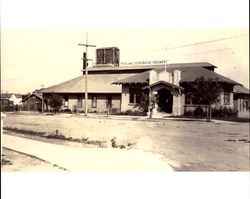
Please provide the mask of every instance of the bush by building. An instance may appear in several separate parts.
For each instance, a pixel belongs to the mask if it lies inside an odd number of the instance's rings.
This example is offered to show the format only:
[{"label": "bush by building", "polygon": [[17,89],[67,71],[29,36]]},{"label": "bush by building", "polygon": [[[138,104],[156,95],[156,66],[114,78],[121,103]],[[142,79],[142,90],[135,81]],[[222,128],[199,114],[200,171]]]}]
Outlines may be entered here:
[{"label": "bush by building", "polygon": [[218,108],[213,108],[212,111],[212,116],[216,118],[236,118],[237,116],[237,110],[231,109],[233,108],[220,107]]}]

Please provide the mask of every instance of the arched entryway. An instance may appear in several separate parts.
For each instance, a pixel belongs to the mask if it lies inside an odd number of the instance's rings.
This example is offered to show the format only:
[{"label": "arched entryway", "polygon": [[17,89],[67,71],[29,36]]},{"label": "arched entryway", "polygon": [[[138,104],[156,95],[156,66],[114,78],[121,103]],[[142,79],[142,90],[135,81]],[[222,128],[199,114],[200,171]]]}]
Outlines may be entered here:
[{"label": "arched entryway", "polygon": [[172,95],[170,90],[163,88],[159,90],[158,91],[158,110],[161,112],[172,113],[173,111],[173,95]]}]

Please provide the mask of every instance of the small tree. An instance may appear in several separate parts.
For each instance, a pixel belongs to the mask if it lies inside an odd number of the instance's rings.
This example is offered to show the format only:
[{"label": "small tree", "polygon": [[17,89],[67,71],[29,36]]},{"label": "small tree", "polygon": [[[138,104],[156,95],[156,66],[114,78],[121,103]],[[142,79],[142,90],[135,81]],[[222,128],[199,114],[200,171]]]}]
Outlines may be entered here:
[{"label": "small tree", "polygon": [[57,94],[53,93],[51,97],[48,102],[48,103],[55,113],[55,115],[58,110],[59,112],[59,110],[62,105],[63,101],[61,96]]},{"label": "small tree", "polygon": [[147,92],[143,92],[142,90],[141,94],[140,103],[135,106],[138,106],[144,113],[148,112],[149,104],[149,94]]},{"label": "small tree", "polygon": [[207,121],[211,122],[212,114],[211,105],[218,101],[219,96],[221,91],[221,86],[220,81],[219,83],[217,79],[212,79],[210,78],[206,79],[203,77],[199,77],[193,82],[189,83],[189,92],[192,92],[193,99],[195,99],[197,104],[201,104],[206,105],[208,109],[207,114]]}]

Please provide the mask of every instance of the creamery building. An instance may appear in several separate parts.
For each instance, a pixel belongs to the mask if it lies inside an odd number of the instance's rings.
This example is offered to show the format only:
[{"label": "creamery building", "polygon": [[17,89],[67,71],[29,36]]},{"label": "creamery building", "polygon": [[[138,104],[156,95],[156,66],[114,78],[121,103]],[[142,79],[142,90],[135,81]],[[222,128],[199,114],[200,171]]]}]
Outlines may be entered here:
[{"label": "creamery building", "polygon": [[[186,112],[195,110],[199,106],[186,92],[186,87],[189,83],[194,81],[197,77],[203,77],[207,79],[215,79],[221,83],[222,90],[220,94],[219,101],[216,105],[234,109],[234,103],[233,90],[235,86],[242,86],[241,84],[231,79],[225,77],[219,74],[214,71],[217,67],[207,62],[166,64],[161,62],[151,62],[130,64],[119,66],[119,54],[116,48],[108,48],[112,51],[103,52],[99,48],[97,52],[102,52],[101,55],[97,54],[98,62],[95,66],[88,68],[88,83],[87,87],[88,91],[88,99],[85,101],[85,74],[75,78],[47,88],[42,91],[45,104],[44,111],[49,110],[48,101],[53,92],[59,94],[63,97],[63,103],[62,110],[66,109],[72,111],[84,111],[85,104],[87,102],[88,112],[106,112],[109,107],[110,113],[116,113],[125,112],[129,110],[134,111],[140,111],[140,105],[142,99],[142,95],[152,95],[158,98],[154,111],[160,113],[177,116],[182,115]],[[105,58],[105,55],[110,55],[113,59]]]}]

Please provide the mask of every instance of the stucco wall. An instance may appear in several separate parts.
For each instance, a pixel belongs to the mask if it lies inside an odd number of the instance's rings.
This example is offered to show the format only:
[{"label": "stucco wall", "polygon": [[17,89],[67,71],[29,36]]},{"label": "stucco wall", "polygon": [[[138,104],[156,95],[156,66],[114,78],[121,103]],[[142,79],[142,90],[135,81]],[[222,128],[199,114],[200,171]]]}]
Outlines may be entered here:
[{"label": "stucco wall", "polygon": [[173,97],[173,110],[172,115],[177,116],[178,116],[182,115],[184,111],[183,108],[183,95],[180,95],[179,92],[175,91],[173,93],[172,91]]},{"label": "stucco wall", "polygon": [[[107,110],[107,96],[111,96],[112,98],[112,108],[111,112],[120,112],[121,108],[121,94],[90,94],[88,102],[89,111],[93,112],[95,111],[102,112],[106,112]],[[92,96],[96,96],[97,97],[97,101],[96,108],[92,107],[91,108],[92,102]]]},{"label": "stucco wall", "polygon": [[[121,108],[121,94],[95,94],[89,93],[87,102],[88,104],[88,112],[106,112],[107,110],[107,105],[106,107],[107,101],[107,96],[111,96],[112,98],[112,110],[115,111],[120,112]],[[76,110],[77,109],[79,111],[85,111],[85,95],[84,93],[82,94],[61,94],[61,95],[63,98],[63,105],[61,108],[61,110],[68,109],[69,109],[72,111]],[[93,95],[97,97],[97,104],[96,108],[92,107],[92,97]],[[68,104],[66,107],[65,104],[64,106],[65,102],[64,96],[68,96]],[[81,102],[82,106],[80,108],[79,106],[79,102],[78,97],[80,96],[81,98]],[[45,95],[45,99],[47,99],[50,97],[47,95]],[[48,105],[48,110],[52,109],[49,106]]]},{"label": "stucco wall", "polygon": [[122,92],[121,97],[122,95],[121,102],[121,111],[124,112],[129,109],[131,109],[131,106],[129,106],[129,87],[128,87],[124,85],[123,87],[122,85]]},{"label": "stucco wall", "polygon": [[235,100],[235,105],[238,112],[238,115],[236,115],[240,118],[250,118],[249,111],[247,108],[247,107],[244,103],[244,99],[238,98],[239,99]]},{"label": "stucco wall", "polygon": [[[234,109],[234,105],[233,94],[234,93],[230,92],[230,103],[228,104],[224,104],[224,92],[221,92],[219,96],[219,102],[216,103],[212,105],[213,108],[218,107],[216,108],[224,107]],[[201,106],[201,108],[202,106],[204,111],[206,110],[205,106],[196,104],[187,104],[183,103],[184,105],[184,112],[188,112],[189,111],[193,112],[196,108]]]}]

